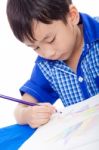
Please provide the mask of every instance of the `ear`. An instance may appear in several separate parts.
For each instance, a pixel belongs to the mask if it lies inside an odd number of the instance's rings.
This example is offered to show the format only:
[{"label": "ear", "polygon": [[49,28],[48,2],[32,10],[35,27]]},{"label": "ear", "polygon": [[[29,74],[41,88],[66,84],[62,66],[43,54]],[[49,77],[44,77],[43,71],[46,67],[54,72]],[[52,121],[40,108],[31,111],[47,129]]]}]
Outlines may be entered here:
[{"label": "ear", "polygon": [[68,15],[69,19],[69,20],[73,26],[77,25],[79,23],[80,17],[79,13],[75,6],[74,5],[70,5],[69,10],[69,15],[68,13],[69,17]]}]

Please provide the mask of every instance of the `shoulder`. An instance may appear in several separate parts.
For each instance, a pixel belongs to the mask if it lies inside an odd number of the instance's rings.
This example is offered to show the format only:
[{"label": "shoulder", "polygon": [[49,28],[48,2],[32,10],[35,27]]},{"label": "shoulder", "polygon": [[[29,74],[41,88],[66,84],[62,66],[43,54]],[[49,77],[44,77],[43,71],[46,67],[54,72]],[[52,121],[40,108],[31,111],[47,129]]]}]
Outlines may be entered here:
[{"label": "shoulder", "polygon": [[95,20],[99,23],[99,16],[96,16],[92,18],[96,19]]}]

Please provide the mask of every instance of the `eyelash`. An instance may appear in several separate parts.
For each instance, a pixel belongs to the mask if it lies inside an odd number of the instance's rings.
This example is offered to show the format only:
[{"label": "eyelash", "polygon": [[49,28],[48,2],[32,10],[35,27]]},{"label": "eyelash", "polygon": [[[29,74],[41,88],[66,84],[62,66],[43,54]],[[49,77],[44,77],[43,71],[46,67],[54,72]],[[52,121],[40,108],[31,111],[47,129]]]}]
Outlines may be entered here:
[{"label": "eyelash", "polygon": [[34,51],[38,50],[40,48],[38,47],[33,49],[35,50]]},{"label": "eyelash", "polygon": [[47,42],[50,44],[54,42],[55,41],[55,37],[51,40],[53,41]]},{"label": "eyelash", "polygon": [[[46,42],[50,44],[53,43],[55,41],[55,37],[51,40],[53,41],[48,42]],[[35,51],[39,49],[39,47],[38,47],[34,49]]]}]

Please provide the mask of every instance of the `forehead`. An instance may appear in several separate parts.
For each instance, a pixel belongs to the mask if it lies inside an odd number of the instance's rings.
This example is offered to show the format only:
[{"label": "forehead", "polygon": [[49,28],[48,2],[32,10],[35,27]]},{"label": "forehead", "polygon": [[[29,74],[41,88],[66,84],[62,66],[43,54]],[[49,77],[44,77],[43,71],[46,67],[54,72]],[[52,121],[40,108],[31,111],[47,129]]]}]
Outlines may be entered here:
[{"label": "forehead", "polygon": [[[27,45],[31,45],[31,42],[34,47],[36,42],[37,43],[43,40],[43,38],[44,40],[46,36],[47,38],[55,36],[62,30],[63,27],[64,29],[64,25],[63,21],[59,20],[58,21],[54,21],[50,24],[46,24],[41,22],[35,21],[33,21],[31,27],[32,25],[32,32],[34,39],[37,39],[35,40],[31,39],[31,41],[30,41],[27,39],[24,40],[24,43]],[[66,29],[66,26],[65,27]]]},{"label": "forehead", "polygon": [[30,40],[27,38],[25,38],[24,43],[29,46],[29,44],[30,46],[32,42],[32,45],[35,45],[35,42],[38,41],[42,41],[42,39],[43,39],[47,36],[51,36],[53,34],[54,30],[53,30],[55,26],[55,23],[49,24],[45,24],[41,22],[33,21],[32,26],[32,30],[33,38],[35,39],[33,39],[30,37],[31,40]]},{"label": "forehead", "polygon": [[54,21],[50,24],[46,24],[41,22],[33,21],[32,29],[33,33],[33,34],[35,38],[36,39],[41,40],[39,39],[43,37],[47,34],[52,34],[56,32],[59,27],[60,25],[61,27],[62,21]]}]

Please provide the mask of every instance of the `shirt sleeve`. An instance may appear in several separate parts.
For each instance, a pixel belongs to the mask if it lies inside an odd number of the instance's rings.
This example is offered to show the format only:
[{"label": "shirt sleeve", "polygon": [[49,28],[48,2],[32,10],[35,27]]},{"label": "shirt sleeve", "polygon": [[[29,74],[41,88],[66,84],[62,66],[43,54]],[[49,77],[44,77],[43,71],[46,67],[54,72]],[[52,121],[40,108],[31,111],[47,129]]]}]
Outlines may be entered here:
[{"label": "shirt sleeve", "polygon": [[37,64],[35,64],[35,65],[32,72],[31,77],[20,89],[21,95],[24,95],[22,94],[27,93],[34,97],[39,101],[37,102],[48,102],[52,104],[59,98],[58,94],[53,90],[49,82],[44,76],[40,69],[39,68]]}]

